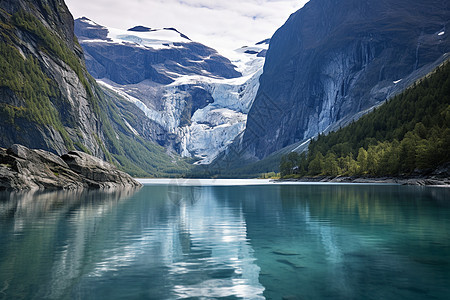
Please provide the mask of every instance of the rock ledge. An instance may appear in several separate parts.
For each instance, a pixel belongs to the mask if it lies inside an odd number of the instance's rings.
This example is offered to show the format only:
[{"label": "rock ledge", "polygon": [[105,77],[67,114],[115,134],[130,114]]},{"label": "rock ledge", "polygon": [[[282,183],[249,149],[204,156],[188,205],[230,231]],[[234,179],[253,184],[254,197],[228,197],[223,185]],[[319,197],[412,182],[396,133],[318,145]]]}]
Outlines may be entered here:
[{"label": "rock ledge", "polygon": [[72,151],[60,157],[52,153],[43,150],[31,149],[21,145],[15,144],[8,149],[0,148],[0,190],[20,190],[57,189],[71,190],[84,188],[103,189],[133,187],[138,187],[142,185],[136,181],[129,175],[119,170],[114,166],[100,159],[79,151]]}]

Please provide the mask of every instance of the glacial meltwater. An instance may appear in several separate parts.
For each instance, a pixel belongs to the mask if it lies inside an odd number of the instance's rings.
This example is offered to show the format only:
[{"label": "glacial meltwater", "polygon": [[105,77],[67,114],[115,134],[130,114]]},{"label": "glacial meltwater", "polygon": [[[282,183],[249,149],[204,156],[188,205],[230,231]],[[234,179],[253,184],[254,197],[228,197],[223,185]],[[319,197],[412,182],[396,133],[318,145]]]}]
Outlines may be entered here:
[{"label": "glacial meltwater", "polygon": [[245,186],[238,181],[227,182],[175,181],[151,181],[140,190],[66,192],[0,193],[0,299],[365,299],[450,299],[450,188],[415,187],[388,185],[315,184],[283,185],[250,181]]}]

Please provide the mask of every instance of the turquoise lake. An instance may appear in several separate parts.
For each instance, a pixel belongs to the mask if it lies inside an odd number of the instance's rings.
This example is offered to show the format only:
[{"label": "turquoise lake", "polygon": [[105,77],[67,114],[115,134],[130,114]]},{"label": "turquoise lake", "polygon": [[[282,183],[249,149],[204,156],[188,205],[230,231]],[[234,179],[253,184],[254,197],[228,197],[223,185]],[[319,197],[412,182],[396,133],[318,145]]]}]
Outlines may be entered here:
[{"label": "turquoise lake", "polygon": [[187,183],[173,182],[146,185],[142,189],[104,192],[0,193],[0,299],[450,299],[450,188],[415,187],[388,185],[345,185],[313,184],[291,185],[203,185],[199,180]]}]

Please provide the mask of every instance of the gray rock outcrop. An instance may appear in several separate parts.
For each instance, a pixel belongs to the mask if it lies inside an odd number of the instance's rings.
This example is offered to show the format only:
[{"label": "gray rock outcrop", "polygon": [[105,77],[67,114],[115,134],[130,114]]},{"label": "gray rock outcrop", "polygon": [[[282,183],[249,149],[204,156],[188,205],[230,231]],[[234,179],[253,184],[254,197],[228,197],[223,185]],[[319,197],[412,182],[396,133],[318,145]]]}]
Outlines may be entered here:
[{"label": "gray rock outcrop", "polygon": [[0,148],[0,190],[23,190],[56,189],[73,190],[86,188],[101,189],[136,187],[142,185],[136,181],[129,175],[119,170],[114,166],[100,159],[79,151],[72,151],[60,157],[52,153],[43,150],[31,149],[21,145],[15,144],[8,149]]}]

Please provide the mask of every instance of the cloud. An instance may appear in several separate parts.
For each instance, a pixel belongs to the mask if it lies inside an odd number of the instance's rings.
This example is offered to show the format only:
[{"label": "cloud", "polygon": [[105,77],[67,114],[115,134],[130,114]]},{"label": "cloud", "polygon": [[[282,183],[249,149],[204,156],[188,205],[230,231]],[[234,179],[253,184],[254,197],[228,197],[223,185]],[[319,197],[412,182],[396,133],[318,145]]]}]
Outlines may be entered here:
[{"label": "cloud", "polygon": [[65,0],[75,18],[85,16],[100,24],[110,27],[124,29],[138,25],[142,25],[155,28],[172,27],[176,28],[194,40],[215,48],[221,52],[226,52],[245,45],[249,45],[272,36],[275,31],[286,21],[290,14],[302,7],[309,0],[171,0],[129,0],[125,1],[97,0]]}]

